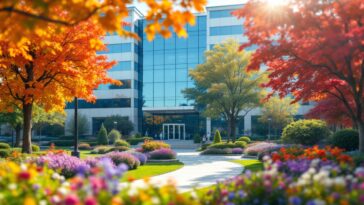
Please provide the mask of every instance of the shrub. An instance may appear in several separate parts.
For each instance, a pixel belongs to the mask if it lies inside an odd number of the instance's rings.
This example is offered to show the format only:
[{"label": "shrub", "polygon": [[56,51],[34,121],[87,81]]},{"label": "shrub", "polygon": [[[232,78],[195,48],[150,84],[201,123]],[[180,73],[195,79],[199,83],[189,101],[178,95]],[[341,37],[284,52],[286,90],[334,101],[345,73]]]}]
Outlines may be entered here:
[{"label": "shrub", "polygon": [[251,141],[251,140],[248,136],[244,136],[239,138],[238,137],[237,141],[242,141],[248,143],[252,142]]},{"label": "shrub", "polygon": [[136,135],[135,133],[133,137],[136,138],[143,138],[143,137],[140,133],[136,133]]},{"label": "shrub", "polygon": [[40,151],[40,147],[38,145],[34,144],[32,144],[31,147],[32,151],[35,152],[39,152]]},{"label": "shrub", "polygon": [[198,151],[202,151],[207,149],[207,148],[213,144],[210,143],[204,143],[206,144],[202,144],[200,148],[199,147]]},{"label": "shrub", "polygon": [[325,138],[329,136],[329,134],[330,134],[325,122],[320,120],[299,120],[294,122],[293,122],[286,126],[283,131],[282,136],[282,140],[287,143],[295,143],[305,145],[312,145],[316,144]]},{"label": "shrub", "polygon": [[158,149],[153,151],[149,153],[150,157],[150,159],[175,159],[176,157],[176,153],[172,150],[168,148],[160,148],[162,149]]},{"label": "shrub", "polygon": [[195,135],[194,133],[193,139],[194,143],[201,143],[202,140],[200,135],[196,133]]},{"label": "shrub", "polygon": [[212,144],[207,148],[211,148],[220,149],[231,148],[238,148],[236,147],[243,148],[247,146],[246,142],[238,141],[234,143],[227,143],[223,142]]},{"label": "shrub", "polygon": [[111,130],[108,136],[108,139],[110,144],[113,144],[117,141],[121,139],[121,134],[118,130],[112,129],[114,130]]},{"label": "shrub", "polygon": [[130,147],[130,145],[127,141],[123,140],[117,140],[116,142],[115,140],[114,146],[121,146]]},{"label": "shrub", "polygon": [[10,156],[10,149],[0,149],[0,158],[6,158]]},{"label": "shrub", "polygon": [[221,136],[219,130],[216,130],[214,137],[213,143],[219,143],[223,140],[221,140]]},{"label": "shrub", "polygon": [[93,154],[104,154],[112,151],[111,149],[113,148],[106,146],[98,146],[94,148],[91,152]]},{"label": "shrub", "polygon": [[108,143],[107,131],[103,124],[102,125],[99,131],[97,137],[99,146],[100,145],[107,145]]},{"label": "shrub", "polygon": [[158,149],[165,148],[170,148],[170,145],[165,143],[166,142],[160,141],[146,141],[142,144],[141,148],[142,147],[144,152],[150,152]]},{"label": "shrub", "polygon": [[11,148],[9,144],[0,142],[0,149],[10,149]]},{"label": "shrub", "polygon": [[89,145],[91,144],[85,143],[81,143],[78,145],[78,149],[81,150],[90,150],[93,148]]},{"label": "shrub", "polygon": [[247,146],[247,142],[243,141],[237,141],[234,143],[236,147],[243,148],[245,148]]},{"label": "shrub", "polygon": [[232,150],[232,154],[243,154],[243,149],[238,147],[237,148],[233,148]]},{"label": "shrub", "polygon": [[90,167],[86,162],[76,157],[71,156],[67,154],[58,154],[48,153],[47,155],[43,156],[40,157],[36,159],[37,164],[42,165],[47,164],[49,168],[54,169],[52,170],[58,171],[64,176],[67,178],[72,177],[78,173],[83,172],[85,172],[84,173],[88,171]]},{"label": "shrub", "polygon": [[257,142],[249,145],[247,147],[244,151],[245,154],[253,156],[257,156],[261,153],[264,153],[269,152],[273,150],[277,150],[284,146],[280,145],[279,145],[275,143],[261,142]]},{"label": "shrub", "polygon": [[355,150],[359,148],[359,135],[357,131],[352,129],[344,129],[337,132],[333,135],[332,144],[332,145],[346,150],[349,151]]},{"label": "shrub", "polygon": [[138,152],[132,152],[131,154],[139,160],[141,165],[144,165],[146,163],[148,158],[147,157],[145,154]]},{"label": "shrub", "polygon": [[122,152],[130,150],[129,149],[129,147],[123,146],[116,146],[112,148],[111,147],[110,151],[115,151]]},{"label": "shrub", "polygon": [[232,149],[230,148],[219,149],[215,148],[209,148],[200,153],[203,155],[219,155],[232,154]]},{"label": "shrub", "polygon": [[134,156],[130,153],[124,152],[111,152],[106,155],[106,157],[111,159],[115,165],[119,165],[122,164],[122,163],[127,165],[129,169],[136,169],[140,164],[139,160]]},{"label": "shrub", "polygon": [[145,141],[146,140],[152,140],[154,139],[150,137],[146,137],[136,138],[135,137],[127,139],[127,143],[128,141],[130,145],[136,145]]}]

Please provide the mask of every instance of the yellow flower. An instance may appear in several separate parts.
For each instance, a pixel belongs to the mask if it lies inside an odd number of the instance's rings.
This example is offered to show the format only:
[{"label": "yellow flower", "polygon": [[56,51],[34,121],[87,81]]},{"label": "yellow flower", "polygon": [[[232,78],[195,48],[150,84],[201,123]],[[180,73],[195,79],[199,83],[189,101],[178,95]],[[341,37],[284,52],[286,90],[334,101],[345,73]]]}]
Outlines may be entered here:
[{"label": "yellow flower", "polygon": [[23,205],[36,205],[36,200],[32,197],[26,197],[24,201]]}]

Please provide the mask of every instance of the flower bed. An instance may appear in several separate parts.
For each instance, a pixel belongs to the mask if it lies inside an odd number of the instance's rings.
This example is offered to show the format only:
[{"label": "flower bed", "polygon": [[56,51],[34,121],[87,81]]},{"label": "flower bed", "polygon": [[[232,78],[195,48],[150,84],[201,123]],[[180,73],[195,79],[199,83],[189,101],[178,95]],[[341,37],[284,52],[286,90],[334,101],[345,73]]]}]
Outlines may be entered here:
[{"label": "flower bed", "polygon": [[155,150],[149,153],[149,158],[152,160],[165,160],[174,159],[176,158],[176,154],[173,150],[165,148],[160,148],[162,149]]},{"label": "flower bed", "polygon": [[257,142],[249,145],[248,146],[244,151],[244,154],[252,156],[258,156],[259,154],[271,152],[278,150],[282,147],[283,147],[283,145],[279,145],[275,143],[263,142]]},{"label": "flower bed", "polygon": [[141,146],[143,152],[149,152],[163,148],[170,148],[170,145],[162,141],[158,141],[146,140]]},{"label": "flower bed", "polygon": [[130,153],[124,152],[112,152],[105,155],[106,158],[110,158],[115,165],[118,165],[123,164],[127,165],[129,169],[136,169],[139,165],[140,167],[140,162],[137,157]]}]

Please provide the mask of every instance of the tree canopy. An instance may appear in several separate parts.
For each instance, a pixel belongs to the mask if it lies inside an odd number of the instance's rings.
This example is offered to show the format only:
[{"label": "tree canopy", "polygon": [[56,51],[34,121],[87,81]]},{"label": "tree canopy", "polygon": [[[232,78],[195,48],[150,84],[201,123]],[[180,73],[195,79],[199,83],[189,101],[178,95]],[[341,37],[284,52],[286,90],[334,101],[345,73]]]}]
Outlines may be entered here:
[{"label": "tree canopy", "polygon": [[245,51],[238,51],[240,45],[234,40],[228,40],[221,44],[217,44],[213,49],[205,53],[206,58],[206,62],[197,66],[195,70],[190,70],[190,76],[195,82],[195,88],[189,88],[184,91],[186,97],[194,100],[198,104],[205,105],[204,115],[211,117],[222,117],[228,121],[228,138],[232,137],[235,141],[236,120],[241,116],[245,116],[249,111],[258,106],[263,93],[260,86],[264,79],[264,74],[255,71],[247,72],[246,67],[248,64],[252,53]]},{"label": "tree canopy", "polygon": [[248,37],[248,42],[242,45],[241,49],[254,45],[258,47],[248,66],[249,69],[258,69],[261,64],[267,65],[269,73],[269,82],[265,85],[271,88],[281,96],[291,94],[295,97],[295,101],[318,101],[333,97],[338,100],[359,130],[360,140],[360,151],[364,153],[364,121],[363,114],[364,98],[363,94],[364,88],[364,8],[362,0],[332,0],[318,1],[294,0],[273,6],[262,0],[250,0],[240,9],[233,14],[240,18],[244,18],[244,35]]}]

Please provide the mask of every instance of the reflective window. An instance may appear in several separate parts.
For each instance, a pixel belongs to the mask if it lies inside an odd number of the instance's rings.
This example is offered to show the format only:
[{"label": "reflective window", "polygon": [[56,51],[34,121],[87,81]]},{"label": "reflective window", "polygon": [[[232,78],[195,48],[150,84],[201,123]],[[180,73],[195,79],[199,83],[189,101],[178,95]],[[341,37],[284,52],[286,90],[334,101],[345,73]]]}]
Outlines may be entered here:
[{"label": "reflective window", "polygon": [[234,10],[235,9],[230,9],[228,10],[224,10],[214,11],[210,11],[210,13],[209,17],[212,18],[217,18],[232,17],[231,11],[232,13]]},{"label": "reflective window", "polygon": [[175,34],[171,34],[173,35],[169,38],[165,39],[165,43],[164,46],[165,44],[165,49],[171,50],[169,49],[175,49],[176,45],[176,36]]},{"label": "reflective window", "polygon": [[166,50],[165,55],[165,64],[175,64],[176,62],[176,55],[175,50]]},{"label": "reflective window", "polygon": [[164,83],[154,83],[154,97],[157,98],[163,98],[164,96]]},{"label": "reflective window", "polygon": [[154,70],[154,82],[164,82],[164,70]]},{"label": "reflective window", "polygon": [[98,86],[97,90],[101,90],[116,89],[130,89],[131,87],[131,80],[121,80],[119,81],[123,84],[119,86],[117,85],[107,84],[103,84],[99,85],[99,88]]},{"label": "reflective window", "polygon": [[153,52],[151,51],[145,51],[143,54],[143,65],[146,66],[153,66]]},{"label": "reflective window", "polygon": [[176,81],[187,81],[188,71],[187,69],[176,69]]},{"label": "reflective window", "polygon": [[143,73],[143,81],[146,82],[153,82],[153,70],[145,70]]},{"label": "reflective window", "polygon": [[187,39],[185,38],[180,38],[176,37],[176,46],[177,50],[179,48],[186,48],[187,46]]},{"label": "reflective window", "polygon": [[189,65],[191,63],[198,63],[199,57],[198,49],[197,48],[195,49],[188,49],[188,61]]},{"label": "reflective window", "polygon": [[198,26],[200,31],[205,30],[206,30],[206,25],[207,27],[206,20],[206,16],[198,16],[197,19]]},{"label": "reflective window", "polygon": [[153,83],[143,83],[143,97],[147,100],[149,100],[153,99]]},{"label": "reflective window", "polygon": [[153,50],[153,41],[148,41],[146,36],[147,35],[143,34],[143,50],[145,51],[149,51]]},{"label": "reflective window", "polygon": [[206,51],[206,48],[199,48],[199,64],[201,64],[205,62],[205,56],[204,52]]},{"label": "reflective window", "polygon": [[109,71],[126,71],[131,70],[131,65],[132,65],[131,61],[119,61],[116,65],[112,67]]},{"label": "reflective window", "polygon": [[175,80],[175,71],[174,69],[172,70],[165,70],[165,82],[175,82],[176,78]]},{"label": "reflective window", "polygon": [[236,25],[238,26],[224,26],[214,27],[210,27],[210,36],[227,35],[243,34],[243,27],[240,25]]},{"label": "reflective window", "polygon": [[199,35],[198,39],[199,37],[199,47],[206,47],[206,32],[204,31],[205,32],[200,32]]},{"label": "reflective window", "polygon": [[158,51],[154,51],[154,65],[163,65],[164,63],[164,51],[162,50]]},{"label": "reflective window", "polygon": [[174,97],[176,96],[175,83],[176,82],[173,82],[169,83],[165,83],[165,97],[167,98]]},{"label": "reflective window", "polygon": [[117,53],[131,52],[131,44],[129,43],[121,43],[119,44],[109,44],[107,45],[107,49],[104,51],[100,51],[96,53],[100,54],[115,53]]},{"label": "reflective window", "polygon": [[178,49],[176,52],[176,63],[177,65],[183,63],[187,63],[187,49]]},{"label": "reflective window", "polygon": [[[78,108],[81,109],[100,108],[124,108],[131,107],[131,102],[130,98],[116,98],[114,99],[97,99],[95,103],[90,103],[83,100],[78,100]],[[72,102],[67,104],[66,109],[74,109],[74,103]]]},{"label": "reflective window", "polygon": [[198,48],[199,44],[198,39],[199,41],[198,37],[198,33],[196,32],[190,32],[188,35],[187,42],[188,40],[188,48]]},{"label": "reflective window", "polygon": [[167,99],[169,100],[165,100],[165,106],[168,107],[175,107],[176,105],[175,101],[176,103],[175,99]]},{"label": "reflective window", "polygon": [[159,35],[158,34],[154,40],[154,50],[163,50],[164,48],[164,41],[163,37],[162,37]]}]

